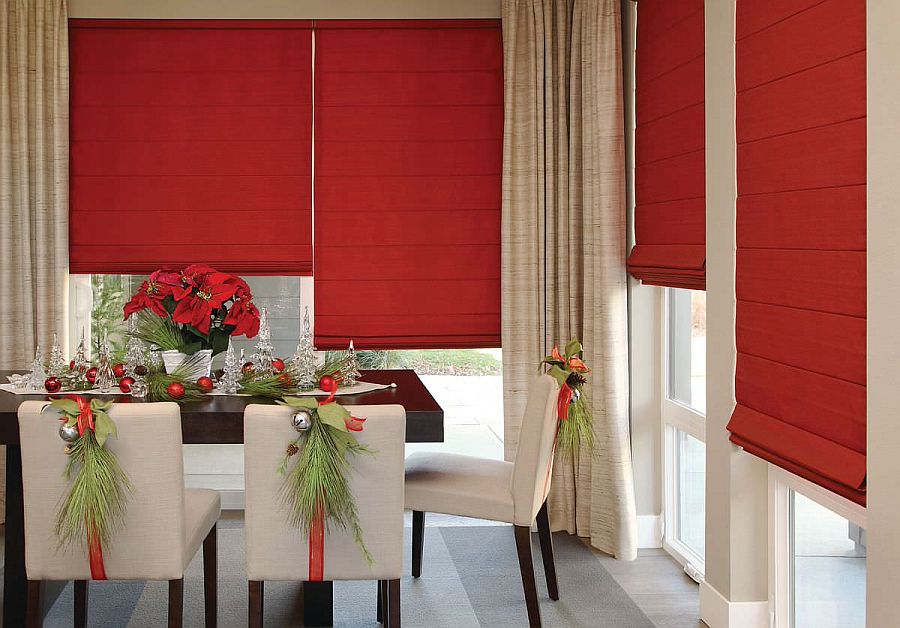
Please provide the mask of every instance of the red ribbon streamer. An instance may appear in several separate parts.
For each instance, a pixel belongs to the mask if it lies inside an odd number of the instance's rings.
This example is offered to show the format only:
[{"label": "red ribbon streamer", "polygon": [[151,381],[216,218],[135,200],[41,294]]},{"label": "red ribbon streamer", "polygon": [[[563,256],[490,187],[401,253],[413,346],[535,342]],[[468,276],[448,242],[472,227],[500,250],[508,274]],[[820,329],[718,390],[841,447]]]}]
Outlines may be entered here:
[{"label": "red ribbon streamer", "polygon": [[569,407],[571,403],[573,394],[573,389],[569,386],[567,382],[564,382],[560,389],[557,402],[557,415],[559,420],[568,420],[568,415]]},{"label": "red ribbon streamer", "polygon": [[107,580],[102,552],[100,537],[99,533],[95,530],[88,531],[87,535],[89,551],[89,559],[91,575],[91,580]]},{"label": "red ribbon streamer", "polygon": [[84,435],[85,430],[94,430],[94,418],[90,403],[85,397],[78,395],[70,395],[66,397],[75,401],[78,406],[77,424],[80,436]]},{"label": "red ribbon streamer", "polygon": [[309,539],[309,582],[322,582],[324,574],[324,515],[321,505],[317,506],[315,515],[310,524]]}]

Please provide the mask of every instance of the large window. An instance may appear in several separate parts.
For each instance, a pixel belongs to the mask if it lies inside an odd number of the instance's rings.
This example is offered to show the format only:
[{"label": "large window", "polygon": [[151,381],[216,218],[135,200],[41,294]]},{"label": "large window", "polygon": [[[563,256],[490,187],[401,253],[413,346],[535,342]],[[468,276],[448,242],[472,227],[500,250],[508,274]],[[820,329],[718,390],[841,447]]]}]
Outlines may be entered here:
[{"label": "large window", "polygon": [[865,628],[866,554],[865,509],[851,502],[787,472],[770,465],[771,519],[770,531],[772,552],[771,585],[775,608],[775,628]]},{"label": "large window", "polygon": [[704,569],[705,543],[705,437],[706,375],[705,292],[667,288],[665,302],[665,347],[663,353],[663,403],[662,412],[664,439],[664,547],[683,564],[691,577],[700,578]]}]

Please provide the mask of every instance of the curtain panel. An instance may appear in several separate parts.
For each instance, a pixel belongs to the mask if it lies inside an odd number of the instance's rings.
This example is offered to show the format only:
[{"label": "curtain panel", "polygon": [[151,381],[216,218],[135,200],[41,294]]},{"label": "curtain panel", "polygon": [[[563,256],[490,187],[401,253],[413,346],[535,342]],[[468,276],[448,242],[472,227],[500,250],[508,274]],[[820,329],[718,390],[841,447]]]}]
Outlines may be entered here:
[{"label": "curtain panel", "polygon": [[705,33],[703,0],[641,0],[638,5],[637,36],[635,59],[635,198],[634,221],[635,245],[628,258],[628,270],[645,284],[690,289],[705,289]]},{"label": "curtain panel", "polygon": [[864,0],[821,3],[809,0],[772,10],[750,0],[740,0],[736,6],[736,92],[737,178],[736,330],[737,358],[735,385],[737,405],[728,426],[733,441],[749,452],[861,504],[866,502],[866,29]]},{"label": "curtain panel", "polygon": [[[54,330],[59,333],[61,342],[65,342],[68,271],[68,44],[66,0],[8,0],[0,4],[0,248],[3,258],[0,268],[0,369],[25,369],[31,363],[37,346],[49,348]],[[0,486],[5,486],[5,465],[0,465]]]},{"label": "curtain panel", "polygon": [[[309,275],[312,270],[312,45],[311,22],[302,20],[138,20],[72,19],[71,23],[71,204],[70,269],[72,273],[142,274],[166,265],[181,266],[201,260],[222,270],[244,274]],[[98,233],[113,236],[98,246]]]},{"label": "curtain panel", "polygon": [[587,389],[594,414],[595,451],[582,451],[575,460],[556,459],[549,501],[552,527],[590,538],[592,546],[626,560],[636,558],[637,539],[628,418],[628,388],[625,172],[620,10],[619,0],[505,0],[502,7],[505,85],[505,119],[502,234],[502,324],[506,458],[514,459],[528,384],[537,371],[538,362],[557,343],[576,335],[584,341],[586,362],[593,368]]}]

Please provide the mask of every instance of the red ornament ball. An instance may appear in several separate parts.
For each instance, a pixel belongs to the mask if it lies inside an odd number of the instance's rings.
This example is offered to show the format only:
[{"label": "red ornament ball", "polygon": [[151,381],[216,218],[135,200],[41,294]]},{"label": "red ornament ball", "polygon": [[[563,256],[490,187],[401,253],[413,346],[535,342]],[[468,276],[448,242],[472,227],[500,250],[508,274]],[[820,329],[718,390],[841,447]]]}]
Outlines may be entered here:
[{"label": "red ornament ball", "polygon": [[197,383],[198,387],[205,393],[210,393],[213,389],[213,382],[211,378],[207,376],[203,376],[197,379]]},{"label": "red ornament ball", "polygon": [[92,384],[95,383],[98,371],[97,367],[90,367],[85,374],[87,381]]},{"label": "red ornament ball", "polygon": [[289,373],[281,373],[278,378],[278,380],[282,386],[287,387],[293,386],[293,379]]},{"label": "red ornament ball", "polygon": [[131,393],[131,387],[135,382],[134,377],[126,376],[121,378],[119,382],[119,387],[121,392],[126,393]]},{"label": "red ornament ball", "polygon": [[71,360],[69,364],[69,371],[74,370],[75,366],[75,361],[73,360]]},{"label": "red ornament ball", "polygon": [[184,397],[185,393],[185,388],[181,383],[177,382],[172,382],[167,386],[166,390],[169,396],[175,399],[180,399]]},{"label": "red ornament ball", "polygon": [[248,361],[248,362],[244,363],[242,367],[242,373],[246,374],[250,374],[254,371],[254,367],[253,363]]},{"label": "red ornament ball", "polygon": [[283,359],[279,358],[272,359],[272,366],[275,373],[282,373],[285,369],[285,363]]},{"label": "red ornament ball", "polygon": [[121,363],[118,363],[113,366],[113,372],[116,378],[120,378],[124,377],[126,372],[125,365]]},{"label": "red ornament ball", "polygon": [[319,381],[319,387],[322,391],[330,393],[337,391],[337,382],[333,376],[329,375],[323,375]]},{"label": "red ornament ball", "polygon": [[48,393],[56,393],[60,391],[62,386],[61,381],[56,377],[49,377],[44,381],[44,386]]}]

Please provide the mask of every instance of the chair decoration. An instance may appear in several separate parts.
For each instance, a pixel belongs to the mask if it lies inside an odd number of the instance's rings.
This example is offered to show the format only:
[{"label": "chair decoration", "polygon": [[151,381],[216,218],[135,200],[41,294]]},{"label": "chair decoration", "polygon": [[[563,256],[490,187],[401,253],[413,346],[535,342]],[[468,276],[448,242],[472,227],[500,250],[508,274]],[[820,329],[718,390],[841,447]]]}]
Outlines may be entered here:
[{"label": "chair decoration", "polygon": [[559,346],[555,344],[551,354],[541,361],[541,367],[548,366],[547,373],[559,383],[560,389],[557,401],[557,413],[558,421],[556,446],[563,455],[569,457],[577,454],[583,447],[589,449],[593,448],[593,422],[588,398],[583,388],[586,381],[585,374],[590,372],[590,368],[577,356],[583,352],[582,342],[574,338],[565,345],[564,353],[560,353]]},{"label": "chair decoration", "polygon": [[72,482],[69,492],[61,503],[57,514],[56,527],[60,547],[66,547],[77,538],[84,539],[88,549],[91,579],[106,580],[102,548],[109,543],[112,532],[124,517],[127,503],[127,494],[134,490],[131,483],[119,464],[116,455],[104,446],[109,436],[117,436],[116,425],[107,412],[113,403],[93,399],[89,401],[81,395],[69,395],[64,398],[51,401],[50,406],[61,413],[60,437],[67,443],[64,450],[68,457],[63,476]]},{"label": "chair decoration", "polygon": [[[325,380],[322,386],[331,385],[330,396],[321,401],[307,397],[286,397],[277,403],[293,408],[292,425],[299,433],[298,437],[290,442],[278,470],[285,478],[281,494],[291,524],[307,534],[309,549],[309,581],[322,581],[324,573],[324,537],[327,527],[332,523],[352,533],[366,561],[372,565],[373,559],[364,542],[355,499],[350,487],[349,476],[352,469],[348,456],[376,453],[357,441],[352,433],[362,431],[365,418],[355,417],[344,407],[334,402],[337,385],[333,378]],[[300,453],[296,463],[291,468],[290,459]]]}]

